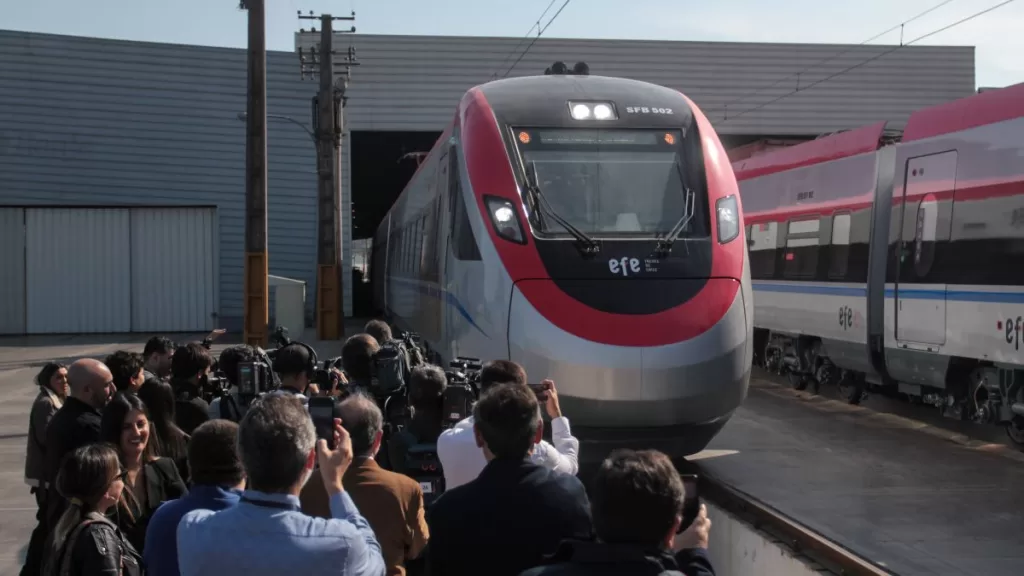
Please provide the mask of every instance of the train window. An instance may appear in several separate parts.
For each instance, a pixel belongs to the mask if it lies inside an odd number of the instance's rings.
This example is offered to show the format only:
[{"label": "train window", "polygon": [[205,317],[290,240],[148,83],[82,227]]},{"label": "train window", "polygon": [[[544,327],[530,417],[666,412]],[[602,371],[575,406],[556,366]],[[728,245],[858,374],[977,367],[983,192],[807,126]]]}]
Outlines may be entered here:
[{"label": "train window", "polygon": [[816,218],[789,222],[784,253],[784,264],[783,275],[788,278],[813,278],[817,271],[820,220]]},{"label": "train window", "polygon": [[829,251],[829,279],[844,279],[848,270],[850,250],[850,238],[851,214],[835,214],[832,219],[831,245]]},{"label": "train window", "polygon": [[450,155],[451,162],[450,166],[449,189],[453,209],[452,214],[452,227],[451,234],[454,258],[461,261],[481,261],[481,257],[468,216],[466,204],[462,195],[457,160],[457,151],[453,148]]},{"label": "train window", "polygon": [[749,253],[752,279],[771,279],[775,273],[775,266],[777,242],[777,222],[751,224],[749,235]]},{"label": "train window", "polygon": [[915,239],[913,250],[913,268],[919,280],[923,280],[930,270],[934,259],[935,245],[938,216],[938,205],[936,197],[929,193],[920,203],[917,215]]}]

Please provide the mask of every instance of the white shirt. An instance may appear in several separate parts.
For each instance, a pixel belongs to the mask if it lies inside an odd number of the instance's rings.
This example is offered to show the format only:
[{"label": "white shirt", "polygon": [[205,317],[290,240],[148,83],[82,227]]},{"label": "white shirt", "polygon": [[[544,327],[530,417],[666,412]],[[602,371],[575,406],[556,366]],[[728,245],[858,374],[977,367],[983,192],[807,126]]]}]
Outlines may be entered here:
[{"label": "white shirt", "polygon": [[[445,489],[448,490],[475,480],[487,463],[482,449],[476,445],[473,427],[473,417],[468,417],[442,433],[437,440],[437,454],[442,466],[445,478]],[[564,417],[551,419],[552,437],[554,445],[543,440],[536,444],[530,455],[531,462],[571,475],[578,473],[578,456],[579,442],[571,433],[568,419]]]}]

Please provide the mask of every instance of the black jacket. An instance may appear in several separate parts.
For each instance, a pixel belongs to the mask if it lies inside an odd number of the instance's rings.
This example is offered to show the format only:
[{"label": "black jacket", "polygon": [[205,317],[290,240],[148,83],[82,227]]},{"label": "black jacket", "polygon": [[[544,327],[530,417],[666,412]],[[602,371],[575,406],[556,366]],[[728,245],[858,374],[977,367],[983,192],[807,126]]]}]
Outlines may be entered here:
[{"label": "black jacket", "polygon": [[563,539],[589,540],[592,535],[589,502],[583,484],[577,478],[525,461],[492,460],[476,479],[444,494],[433,504],[427,518],[430,531],[427,559],[431,576],[460,576],[464,575],[515,576],[524,570],[541,564],[545,556],[554,553]]},{"label": "black jacket", "polygon": [[[123,511],[118,512],[116,508],[110,511],[111,520],[116,522],[127,539],[139,553],[144,553],[145,537],[149,522],[154,512],[163,502],[179,498],[188,492],[185,484],[174,461],[168,458],[159,458],[144,465],[147,501],[138,502],[138,506],[132,506],[131,517]],[[126,486],[125,490],[131,490]]]},{"label": "black jacket", "polygon": [[175,423],[186,435],[191,435],[198,426],[209,420],[209,404],[199,396],[199,391],[191,382],[173,379],[170,383],[176,396],[175,417]]},{"label": "black jacket", "polygon": [[46,431],[46,481],[49,485],[47,501],[47,526],[54,526],[66,507],[66,500],[58,496],[53,486],[64,456],[82,446],[99,441],[101,412],[77,398],[68,397],[63,405],[51,419]]},{"label": "black jacket", "polygon": [[533,568],[524,572],[519,576],[714,576],[714,571],[704,549],[683,550],[674,556],[664,551],[648,551],[629,545],[620,545],[591,542],[572,541],[562,543],[555,555],[548,560],[549,565]]},{"label": "black jacket", "polygon": [[67,566],[69,576],[141,576],[143,572],[141,566],[141,556],[119,530],[113,524],[96,514],[90,514],[87,519],[90,523],[71,532],[58,556],[47,563],[43,576],[60,576],[62,567]]}]

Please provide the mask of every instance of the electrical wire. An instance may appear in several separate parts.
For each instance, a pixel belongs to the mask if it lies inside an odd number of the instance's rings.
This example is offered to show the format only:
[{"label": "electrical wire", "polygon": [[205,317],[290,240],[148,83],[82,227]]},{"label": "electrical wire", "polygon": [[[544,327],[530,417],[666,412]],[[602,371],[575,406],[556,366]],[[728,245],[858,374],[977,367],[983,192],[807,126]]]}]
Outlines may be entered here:
[{"label": "electrical wire", "polygon": [[[726,112],[729,106],[739,103],[766,90],[773,88],[786,81],[794,78],[798,79],[803,74],[823,64],[853,52],[852,48],[839,53],[816,62],[801,70],[793,74],[783,77],[771,84],[757,89],[757,90],[726,103],[719,109],[710,110],[709,113]],[[870,38],[859,43],[858,46],[862,46],[870,42],[888,34],[898,29],[902,29],[906,25],[956,0],[944,0],[938,4]]]},{"label": "electrical wire", "polygon": [[502,60],[502,64],[498,65],[498,69],[489,78],[498,78],[498,71],[502,69],[512,56],[526,40],[536,27],[539,32],[541,29],[541,22],[548,13],[558,0],[551,0],[548,5],[541,14],[541,17],[537,18],[537,24],[530,27],[515,46],[509,53],[505,54],[505,59]]},{"label": "electrical wire", "polygon": [[749,113],[759,110],[793,95],[811,88],[854,70],[894,52],[974,19],[1016,1],[1017,0],[1005,0],[1000,3],[970,15],[952,23],[915,38],[905,43],[893,47],[863,61],[802,87],[796,89],[755,107],[744,110],[734,115],[723,119],[718,123],[724,123]]},{"label": "electrical wire", "polygon": [[564,2],[558,10],[547,23],[539,30],[537,34],[523,52],[519,56],[516,60],[505,72],[502,77],[505,78],[525,56],[531,50],[533,46],[546,30],[562,12],[571,0],[565,0]]}]

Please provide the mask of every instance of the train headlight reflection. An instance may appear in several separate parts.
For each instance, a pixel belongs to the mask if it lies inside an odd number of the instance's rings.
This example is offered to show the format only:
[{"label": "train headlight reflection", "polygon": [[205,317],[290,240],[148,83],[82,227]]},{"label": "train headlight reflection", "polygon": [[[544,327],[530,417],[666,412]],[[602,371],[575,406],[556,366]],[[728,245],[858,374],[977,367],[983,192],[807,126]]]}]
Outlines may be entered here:
[{"label": "train headlight reflection", "polygon": [[575,120],[588,120],[592,119],[599,120],[614,120],[617,116],[615,108],[611,102],[578,102],[570,101],[568,104],[571,117]]},{"label": "train headlight reflection", "polygon": [[491,196],[486,196],[484,199],[489,213],[491,217],[491,222],[497,234],[503,238],[510,241],[521,244],[526,244],[524,233],[514,206],[510,200]]},{"label": "train headlight reflection", "polygon": [[576,104],[572,106],[571,111],[572,117],[577,120],[581,120],[588,119],[591,114],[591,110],[587,105],[583,104]]},{"label": "train headlight reflection", "polygon": [[740,227],[737,201],[735,195],[731,195],[717,200],[716,205],[718,232],[718,239],[719,243],[725,244],[736,238],[738,235]]},{"label": "train headlight reflection", "polygon": [[601,120],[611,118],[613,114],[611,108],[606,104],[599,104],[594,107],[594,115],[596,119]]}]

